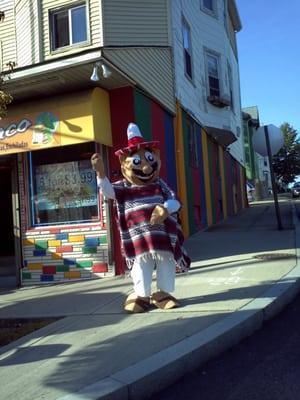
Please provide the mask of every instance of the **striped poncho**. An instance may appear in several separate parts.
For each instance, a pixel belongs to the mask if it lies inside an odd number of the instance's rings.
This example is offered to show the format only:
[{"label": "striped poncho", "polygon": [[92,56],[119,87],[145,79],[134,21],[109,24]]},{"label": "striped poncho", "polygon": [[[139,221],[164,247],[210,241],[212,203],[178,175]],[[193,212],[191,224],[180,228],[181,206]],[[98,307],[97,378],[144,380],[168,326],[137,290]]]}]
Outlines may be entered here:
[{"label": "striped poncho", "polygon": [[145,185],[139,186],[132,185],[125,180],[118,181],[113,184],[115,192],[115,204],[117,211],[122,247],[128,268],[132,268],[134,261],[142,258],[146,259],[150,254],[154,259],[161,254],[166,255],[174,259],[181,271],[187,270],[190,265],[190,260],[183,246],[184,237],[176,216],[173,214],[167,217],[162,224],[150,225],[150,219],[155,206],[159,204],[163,205],[166,200],[175,198],[175,194],[170,189],[162,179],[158,178],[156,182]]}]

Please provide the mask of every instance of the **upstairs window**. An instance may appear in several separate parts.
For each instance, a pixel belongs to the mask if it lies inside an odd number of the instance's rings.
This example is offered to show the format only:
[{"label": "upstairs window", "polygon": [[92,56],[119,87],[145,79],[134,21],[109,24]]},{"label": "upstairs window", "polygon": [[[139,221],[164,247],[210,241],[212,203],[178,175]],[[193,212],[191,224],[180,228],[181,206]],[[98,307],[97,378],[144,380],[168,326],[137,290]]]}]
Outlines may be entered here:
[{"label": "upstairs window", "polygon": [[219,63],[219,56],[214,54],[208,53],[206,53],[207,70],[208,92],[208,96],[219,97],[220,97],[220,84]]},{"label": "upstairs window", "polygon": [[183,17],[182,22],[182,26],[183,44],[184,54],[185,74],[191,79],[193,79],[192,62],[191,38],[190,28],[186,20]]},{"label": "upstairs window", "polygon": [[228,82],[230,98],[230,102],[232,110],[234,111],[234,102],[233,85],[233,79],[232,70],[230,65],[228,62],[227,66],[228,72]]},{"label": "upstairs window", "polygon": [[205,12],[214,16],[218,15],[217,14],[216,5],[216,1],[214,0],[201,0],[201,9]]},{"label": "upstairs window", "polygon": [[50,13],[50,24],[51,36],[52,50],[56,50],[63,47],[69,46],[87,41],[87,24],[86,5],[82,4],[70,8],[54,11]]}]

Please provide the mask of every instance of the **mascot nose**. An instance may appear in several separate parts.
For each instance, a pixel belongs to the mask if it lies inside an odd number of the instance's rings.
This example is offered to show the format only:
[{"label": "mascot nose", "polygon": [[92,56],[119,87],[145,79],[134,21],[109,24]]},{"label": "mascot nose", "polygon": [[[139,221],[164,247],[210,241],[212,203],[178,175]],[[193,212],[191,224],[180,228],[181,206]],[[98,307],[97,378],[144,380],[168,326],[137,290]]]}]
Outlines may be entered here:
[{"label": "mascot nose", "polygon": [[143,173],[147,174],[151,173],[153,169],[149,164],[145,164],[142,168]]}]

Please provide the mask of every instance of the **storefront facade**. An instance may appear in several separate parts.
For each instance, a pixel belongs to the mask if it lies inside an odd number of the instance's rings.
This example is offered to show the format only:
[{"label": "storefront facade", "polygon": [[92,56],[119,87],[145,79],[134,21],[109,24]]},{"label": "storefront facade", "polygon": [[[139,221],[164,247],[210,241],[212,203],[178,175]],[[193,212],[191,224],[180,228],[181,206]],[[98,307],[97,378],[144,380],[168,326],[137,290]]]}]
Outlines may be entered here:
[{"label": "storefront facade", "polygon": [[109,214],[107,210],[107,204],[103,202],[98,193],[95,176],[90,166],[90,157],[93,152],[100,151],[105,157],[107,146],[112,146],[109,93],[99,88],[91,90],[60,96],[10,107],[9,114],[0,124],[0,178],[2,183],[1,212],[2,226],[0,256],[0,276],[15,275],[17,285],[31,285],[110,276],[115,273],[110,252]]}]

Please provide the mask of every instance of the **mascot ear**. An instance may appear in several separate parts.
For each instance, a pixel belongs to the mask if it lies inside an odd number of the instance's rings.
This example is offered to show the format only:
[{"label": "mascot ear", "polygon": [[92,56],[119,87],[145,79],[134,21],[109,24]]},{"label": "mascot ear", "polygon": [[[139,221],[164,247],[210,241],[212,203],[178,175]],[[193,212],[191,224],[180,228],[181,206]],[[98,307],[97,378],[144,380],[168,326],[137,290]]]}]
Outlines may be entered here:
[{"label": "mascot ear", "polygon": [[125,155],[120,155],[119,158],[119,162],[122,164],[125,160],[127,156]]},{"label": "mascot ear", "polygon": [[160,150],[157,148],[153,148],[152,150],[155,155],[159,158],[160,158]]}]

